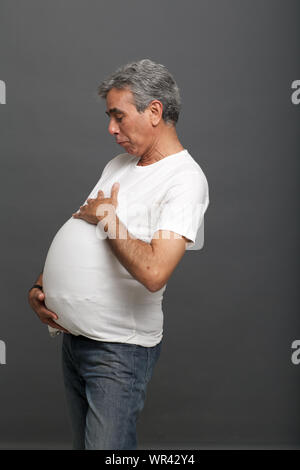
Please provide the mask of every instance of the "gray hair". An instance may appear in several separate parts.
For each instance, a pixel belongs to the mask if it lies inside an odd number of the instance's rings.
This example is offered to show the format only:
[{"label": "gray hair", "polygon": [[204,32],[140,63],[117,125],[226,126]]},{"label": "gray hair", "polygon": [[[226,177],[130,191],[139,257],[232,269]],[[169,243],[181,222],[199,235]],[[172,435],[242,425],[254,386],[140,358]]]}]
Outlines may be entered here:
[{"label": "gray hair", "polygon": [[132,62],[120,67],[112,74],[103,81],[98,88],[98,94],[105,99],[111,88],[124,89],[129,89],[133,95],[136,108],[139,113],[143,112],[153,100],[159,100],[163,106],[163,112],[162,117],[165,122],[175,125],[178,120],[181,105],[181,101],[179,89],[173,77],[164,65],[156,63],[148,59],[143,59],[137,62]]}]

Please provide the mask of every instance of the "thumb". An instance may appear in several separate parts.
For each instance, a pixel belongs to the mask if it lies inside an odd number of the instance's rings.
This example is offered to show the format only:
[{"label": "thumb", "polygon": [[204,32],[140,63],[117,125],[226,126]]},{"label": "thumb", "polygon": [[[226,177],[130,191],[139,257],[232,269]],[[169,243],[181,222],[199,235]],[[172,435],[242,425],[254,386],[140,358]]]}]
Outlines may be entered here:
[{"label": "thumb", "polygon": [[119,193],[120,184],[119,182],[115,182],[112,187],[111,193],[111,197],[116,201],[117,201],[118,191]]}]

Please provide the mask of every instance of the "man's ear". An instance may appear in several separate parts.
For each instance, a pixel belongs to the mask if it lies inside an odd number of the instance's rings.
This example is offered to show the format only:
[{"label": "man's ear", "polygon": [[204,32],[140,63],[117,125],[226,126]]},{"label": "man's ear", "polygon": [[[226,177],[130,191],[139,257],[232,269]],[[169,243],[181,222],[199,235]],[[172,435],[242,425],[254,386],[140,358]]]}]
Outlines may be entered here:
[{"label": "man's ear", "polygon": [[158,100],[153,100],[149,105],[149,109],[151,122],[153,126],[157,126],[161,120],[162,118],[163,108],[163,104]]}]

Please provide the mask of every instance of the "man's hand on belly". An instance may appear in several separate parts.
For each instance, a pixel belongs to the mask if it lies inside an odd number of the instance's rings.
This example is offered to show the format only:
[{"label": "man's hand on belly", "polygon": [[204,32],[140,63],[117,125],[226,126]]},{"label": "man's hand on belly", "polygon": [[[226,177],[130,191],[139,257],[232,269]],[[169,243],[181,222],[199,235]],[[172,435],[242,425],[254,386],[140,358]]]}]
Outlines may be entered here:
[{"label": "man's hand on belly", "polygon": [[28,300],[30,305],[37,315],[42,322],[52,327],[63,331],[69,333],[66,329],[62,327],[55,322],[58,318],[57,314],[47,309],[45,303],[44,304],[45,294],[38,288],[32,288],[29,293]]},{"label": "man's hand on belly", "polygon": [[117,199],[119,188],[120,187],[119,183],[115,183],[112,187],[111,194],[111,198],[104,198],[104,194],[102,190],[99,190],[96,199],[90,198],[87,200],[87,204],[80,206],[80,209],[78,213],[74,213],[71,215],[75,218],[79,218],[84,220],[92,224],[97,225],[100,221],[104,227],[104,232],[115,227],[116,220],[115,222],[116,215],[115,212],[118,205],[118,201]]}]

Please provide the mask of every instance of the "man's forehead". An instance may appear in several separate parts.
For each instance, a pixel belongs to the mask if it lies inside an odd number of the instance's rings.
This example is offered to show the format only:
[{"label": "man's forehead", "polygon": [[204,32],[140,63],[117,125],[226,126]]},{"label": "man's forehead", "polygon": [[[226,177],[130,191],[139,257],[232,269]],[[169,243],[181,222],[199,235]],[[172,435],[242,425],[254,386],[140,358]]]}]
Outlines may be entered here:
[{"label": "man's forehead", "polygon": [[106,113],[116,113],[125,112],[125,108],[129,106],[134,106],[134,102],[133,95],[131,91],[127,89],[120,89],[112,88],[108,93],[106,99],[107,110]]}]

